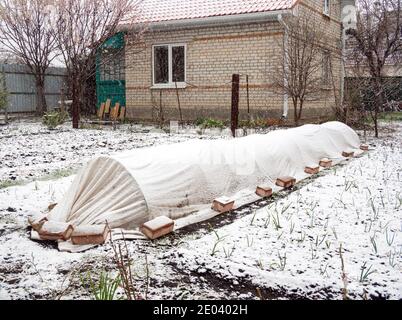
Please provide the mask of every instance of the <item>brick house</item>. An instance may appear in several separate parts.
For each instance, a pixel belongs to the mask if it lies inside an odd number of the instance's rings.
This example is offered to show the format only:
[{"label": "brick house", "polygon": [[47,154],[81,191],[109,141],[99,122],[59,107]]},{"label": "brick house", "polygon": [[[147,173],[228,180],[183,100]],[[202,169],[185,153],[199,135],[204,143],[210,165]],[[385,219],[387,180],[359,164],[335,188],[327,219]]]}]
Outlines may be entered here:
[{"label": "brick house", "polygon": [[[139,22],[145,24],[146,28],[141,43],[134,46],[126,45],[125,52],[125,99],[128,117],[137,120],[154,120],[158,115],[161,102],[165,121],[179,118],[179,103],[185,120],[194,120],[201,117],[229,119],[231,102],[231,74],[241,74],[240,99],[240,117],[246,117],[247,106],[245,74],[249,76],[249,105],[253,117],[278,118],[283,115],[292,118],[292,106],[287,96],[274,91],[272,87],[272,73],[283,57],[282,46],[284,34],[283,17],[290,15],[306,15],[320,25],[328,36],[330,45],[323,53],[339,52],[341,45],[342,26],[341,21],[341,10],[342,0],[155,0],[143,0]],[[309,101],[304,111],[304,118],[328,117],[331,113],[331,107],[334,103],[334,92],[340,93],[343,82],[341,61],[331,57],[334,84],[331,88],[323,87],[324,97],[318,101]],[[328,66],[323,65],[323,78],[328,78]]]},{"label": "brick house", "polygon": [[[357,44],[353,37],[348,35],[344,35],[345,49],[345,90],[355,91],[358,87],[361,92],[359,93],[360,97],[365,97],[366,102],[365,103],[373,101],[371,88],[370,84],[371,76],[366,58],[357,50]],[[386,96],[389,101],[397,101],[402,109],[402,50],[399,50],[395,56],[386,60],[382,72],[382,79]],[[390,26],[395,29],[397,29],[396,16],[393,22],[392,18],[390,22],[395,24]],[[402,39],[402,27],[400,30],[400,39]]]}]

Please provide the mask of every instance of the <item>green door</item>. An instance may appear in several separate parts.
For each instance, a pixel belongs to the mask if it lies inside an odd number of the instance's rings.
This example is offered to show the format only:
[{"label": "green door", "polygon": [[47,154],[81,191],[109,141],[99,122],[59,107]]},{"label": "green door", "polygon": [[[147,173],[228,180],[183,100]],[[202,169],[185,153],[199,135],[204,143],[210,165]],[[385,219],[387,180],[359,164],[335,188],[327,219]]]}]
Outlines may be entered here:
[{"label": "green door", "polygon": [[126,106],[125,74],[125,56],[124,33],[121,32],[110,38],[102,45],[98,51],[96,62],[96,81],[97,103],[98,109],[102,102],[104,102],[110,98],[112,102],[112,107],[117,101],[122,106]]}]

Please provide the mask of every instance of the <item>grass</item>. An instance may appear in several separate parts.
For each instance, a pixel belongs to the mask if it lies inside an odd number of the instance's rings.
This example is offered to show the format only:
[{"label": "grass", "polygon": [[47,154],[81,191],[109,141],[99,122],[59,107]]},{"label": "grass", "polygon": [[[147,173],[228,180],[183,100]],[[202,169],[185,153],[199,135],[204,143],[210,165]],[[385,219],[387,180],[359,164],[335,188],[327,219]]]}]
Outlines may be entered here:
[{"label": "grass", "polygon": [[[216,230],[214,229],[213,228],[211,224],[209,224],[209,228],[211,232],[212,231],[216,237],[216,241],[215,241],[210,255],[213,256],[219,251],[218,246],[221,243],[225,240],[226,236],[220,236]],[[226,254],[227,257],[228,255],[228,253],[224,253]],[[229,256],[230,257],[231,253]]]},{"label": "grass", "polygon": [[373,247],[373,249],[376,255],[378,253],[378,249],[376,239],[375,237],[376,235],[375,232],[373,236],[370,236],[370,241]]},{"label": "grass", "polygon": [[396,235],[396,232],[394,232],[388,233],[388,228],[386,228],[385,233],[385,235],[388,246],[392,246],[393,243]]},{"label": "grass", "polygon": [[233,247],[229,249],[225,249],[227,248],[223,247],[223,250],[226,258],[230,258],[233,254],[235,250],[235,246],[233,244]]},{"label": "grass", "polygon": [[110,242],[113,250],[114,255],[113,260],[115,264],[118,271],[119,277],[121,279],[120,286],[123,290],[127,300],[140,300],[144,299],[147,300],[148,296],[149,287],[150,279],[150,273],[147,255],[145,255],[145,291],[142,293],[139,292],[137,280],[139,280],[134,276],[136,275],[133,270],[134,264],[134,260],[128,248],[127,242],[123,233],[123,244],[119,243],[115,243],[112,239]]},{"label": "grass", "polygon": [[210,118],[200,118],[196,120],[196,125],[201,127],[202,129],[213,128],[217,128],[222,129],[226,126],[225,125],[223,121]]},{"label": "grass", "polygon": [[[70,176],[74,174],[76,172],[75,169],[69,168],[65,168],[67,169],[58,169],[52,172],[37,179],[37,181],[47,181],[54,180]],[[20,186],[28,184],[32,182],[31,180],[23,180],[19,179],[17,180],[8,180],[0,181],[0,190],[3,189],[15,186]],[[35,184],[35,190],[38,190],[38,186],[39,185]]]},{"label": "grass", "polygon": [[64,169],[58,169],[44,176],[39,179],[41,181],[46,181],[53,180],[61,178],[67,177],[75,173],[75,170],[71,168],[68,168]]},{"label": "grass", "polygon": [[378,119],[385,122],[400,121],[402,121],[402,112],[384,112],[379,115]]},{"label": "grass", "polygon": [[3,180],[5,181],[0,181],[0,189],[3,189],[15,186],[23,185],[25,182],[22,180]]},{"label": "grass", "polygon": [[361,272],[359,282],[362,283],[366,282],[368,281],[368,277],[372,274],[378,272],[375,270],[371,270],[372,266],[367,267],[367,262],[364,262],[363,266],[361,268]]},{"label": "grass", "polygon": [[277,231],[282,228],[281,223],[280,225],[280,220],[278,211],[276,209],[275,211],[276,215],[273,214],[272,216],[272,220],[276,231]]},{"label": "grass", "polygon": [[89,286],[89,291],[91,295],[94,300],[116,300],[116,292],[119,287],[121,283],[120,275],[113,279],[105,272],[101,272],[100,277],[97,283],[93,280],[89,272],[88,271],[87,278],[81,277],[81,281],[83,286]]},{"label": "grass", "polygon": [[389,257],[389,265],[393,268],[398,264],[395,261],[395,257],[398,255],[394,252],[390,251],[389,254],[388,259]]}]

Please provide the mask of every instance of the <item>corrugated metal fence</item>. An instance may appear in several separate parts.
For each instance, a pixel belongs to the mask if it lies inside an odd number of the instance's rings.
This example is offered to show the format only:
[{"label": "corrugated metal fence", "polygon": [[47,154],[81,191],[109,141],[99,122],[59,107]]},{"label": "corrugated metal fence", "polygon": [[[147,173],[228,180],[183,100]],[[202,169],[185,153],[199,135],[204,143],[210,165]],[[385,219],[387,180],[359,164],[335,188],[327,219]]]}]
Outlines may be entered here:
[{"label": "corrugated metal fence", "polygon": [[[0,64],[0,73],[4,73],[6,81],[7,90],[9,94],[8,101],[8,112],[34,112],[36,108],[36,89],[34,76],[26,66],[17,64]],[[45,79],[45,92],[48,109],[50,110],[57,106],[60,99],[61,90],[65,85],[65,68],[58,68],[52,67],[48,69]]]}]

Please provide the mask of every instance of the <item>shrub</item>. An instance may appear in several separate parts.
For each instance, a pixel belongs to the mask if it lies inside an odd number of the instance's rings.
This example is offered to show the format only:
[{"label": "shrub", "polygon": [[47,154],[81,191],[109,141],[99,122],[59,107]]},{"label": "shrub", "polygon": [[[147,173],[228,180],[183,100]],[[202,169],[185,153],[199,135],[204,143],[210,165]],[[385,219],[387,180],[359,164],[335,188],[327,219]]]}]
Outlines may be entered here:
[{"label": "shrub", "polygon": [[199,126],[204,129],[209,128],[221,128],[221,129],[225,127],[225,125],[223,121],[209,118],[201,118],[196,120],[196,125]]},{"label": "shrub", "polygon": [[195,122],[196,127],[197,126],[201,126],[204,122],[206,119],[204,118],[197,118]]},{"label": "shrub", "polygon": [[280,119],[270,118],[264,119],[266,118],[255,118],[257,119],[247,120],[243,120],[239,121],[239,127],[246,128],[267,128],[267,127],[280,125],[283,121]]},{"label": "shrub", "polygon": [[7,104],[7,100],[8,94],[5,83],[4,75],[1,72],[0,74],[0,110],[2,110],[6,108]]},{"label": "shrub", "polygon": [[44,115],[42,119],[43,124],[49,128],[50,129],[54,129],[65,122],[67,117],[67,113],[65,112],[52,111],[45,114]]}]

